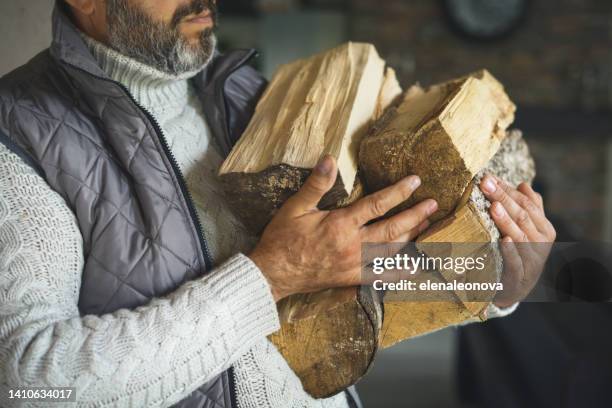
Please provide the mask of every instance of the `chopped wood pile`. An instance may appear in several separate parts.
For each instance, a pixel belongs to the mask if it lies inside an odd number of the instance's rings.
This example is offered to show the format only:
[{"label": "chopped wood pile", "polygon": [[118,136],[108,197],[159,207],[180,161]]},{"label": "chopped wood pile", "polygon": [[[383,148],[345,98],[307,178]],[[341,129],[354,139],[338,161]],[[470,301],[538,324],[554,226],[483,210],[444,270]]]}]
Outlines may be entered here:
[{"label": "chopped wood pile", "polygon": [[[487,251],[489,267],[497,280],[501,276],[502,260],[497,245],[499,233],[488,214],[488,203],[477,186],[484,172],[496,174],[514,185],[532,180],[535,173],[533,161],[519,131],[508,131],[514,119],[515,107],[498,81],[485,70],[424,89],[416,85],[403,92],[392,70],[370,44],[349,43],[326,52],[280,67],[259,102],[250,124],[221,167],[220,176],[232,208],[250,230],[258,235],[288,197],[296,192],[324,154],[333,155],[338,163],[338,180],[318,206],[322,209],[333,209],[349,205],[366,194],[382,189],[411,174],[420,175],[423,184],[409,200],[396,208],[390,214],[409,207],[424,199],[435,198],[440,206],[432,218],[433,224],[418,238],[417,247],[429,256],[432,243],[448,243],[435,255],[468,256]],[[278,306],[282,327],[271,339],[301,380],[306,391],[318,398],[332,395],[354,383],[365,374],[380,347],[388,347],[401,341],[471,319],[484,319],[488,302],[473,302],[463,293],[455,293],[453,300],[408,302],[399,298],[391,291],[382,293],[366,286],[359,288],[330,289],[319,293],[296,295],[281,301]],[[440,270],[436,276],[440,281],[449,280],[449,271]],[[460,243],[477,243],[468,252]]]}]

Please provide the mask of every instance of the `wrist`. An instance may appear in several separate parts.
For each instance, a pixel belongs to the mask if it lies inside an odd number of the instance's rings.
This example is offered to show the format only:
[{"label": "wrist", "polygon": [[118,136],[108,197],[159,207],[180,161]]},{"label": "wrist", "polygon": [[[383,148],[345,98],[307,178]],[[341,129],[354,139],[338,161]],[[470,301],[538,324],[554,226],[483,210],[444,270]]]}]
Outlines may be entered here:
[{"label": "wrist", "polygon": [[253,252],[247,255],[255,265],[259,268],[266,280],[270,288],[274,301],[278,303],[278,302],[291,294],[287,291],[282,289],[282,285],[280,285],[271,277],[272,273],[272,265],[274,264],[269,261],[269,257],[257,250],[257,247]]}]

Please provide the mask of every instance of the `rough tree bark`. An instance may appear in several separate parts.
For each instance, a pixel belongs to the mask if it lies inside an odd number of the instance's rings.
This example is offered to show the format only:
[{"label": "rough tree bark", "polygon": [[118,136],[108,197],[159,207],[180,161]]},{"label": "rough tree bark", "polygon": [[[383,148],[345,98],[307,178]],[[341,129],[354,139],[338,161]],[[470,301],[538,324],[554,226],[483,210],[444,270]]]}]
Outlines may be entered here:
[{"label": "rough tree bark", "polygon": [[[486,254],[487,264],[485,268],[486,277],[476,274],[465,274],[466,281],[470,282],[484,281],[488,279],[499,281],[504,266],[498,244],[500,234],[488,212],[490,204],[478,187],[481,178],[487,173],[496,175],[515,187],[524,182],[531,183],[535,175],[535,165],[520,131],[514,130],[509,132],[492,160],[474,178],[455,212],[434,224],[417,239],[417,247],[432,256],[470,257],[474,258]],[[405,296],[399,293],[387,292],[384,297],[384,319],[381,331],[380,344],[382,348],[387,348],[401,341],[471,319],[485,320],[488,302],[473,302],[465,292],[455,292],[453,301],[407,301]],[[439,271],[438,280],[442,282],[457,278],[453,271]]]}]

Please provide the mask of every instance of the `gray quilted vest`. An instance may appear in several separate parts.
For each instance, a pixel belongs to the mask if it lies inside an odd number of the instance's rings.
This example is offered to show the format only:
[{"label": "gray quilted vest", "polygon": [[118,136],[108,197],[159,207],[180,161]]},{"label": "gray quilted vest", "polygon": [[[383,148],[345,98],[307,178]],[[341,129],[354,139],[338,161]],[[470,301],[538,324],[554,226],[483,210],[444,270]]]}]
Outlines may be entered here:
[{"label": "gray quilted vest", "polygon": [[[201,276],[214,266],[182,175],[167,146],[160,128],[152,116],[138,105],[123,86],[109,79],[99,67],[59,3],[53,14],[53,43],[26,65],[0,79],[0,140],[34,167],[54,190],[62,196],[75,214],[83,237],[85,259],[79,305],[82,314],[102,314],[146,304],[150,299],[168,294],[185,282]],[[226,155],[244,129],[266,82],[246,63],[253,55],[254,51],[242,51],[217,57],[195,80],[213,136]],[[231,369],[203,386],[177,405],[181,407],[236,407]]]}]

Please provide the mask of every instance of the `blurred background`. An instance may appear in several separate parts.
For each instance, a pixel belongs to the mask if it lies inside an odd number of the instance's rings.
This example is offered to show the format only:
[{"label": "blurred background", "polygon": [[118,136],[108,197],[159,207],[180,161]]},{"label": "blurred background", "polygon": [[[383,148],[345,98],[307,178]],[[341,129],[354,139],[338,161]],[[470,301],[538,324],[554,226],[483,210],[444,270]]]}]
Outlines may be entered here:
[{"label": "blurred background", "polygon": [[[219,40],[222,49],[253,47],[261,52],[255,64],[269,78],[278,65],[350,41],[372,42],[386,61],[395,69],[404,88],[416,82],[426,85],[442,81],[485,67],[500,80],[519,107],[515,127],[522,129],[536,160],[538,171],[536,187],[545,197],[547,212],[558,230],[558,241],[606,242],[612,240],[612,0],[219,0],[220,15]],[[400,345],[381,353],[368,376],[358,386],[366,407],[585,407],[612,406],[611,393],[606,388],[612,384],[612,310],[607,303],[574,303],[556,304],[524,304],[510,317],[464,328],[447,329]],[[49,44],[51,0],[3,0],[0,4],[0,75],[23,63]],[[567,272],[566,289],[571,292],[594,271],[583,267]],[[588,300],[610,300],[610,292]],[[608,268],[606,258],[593,268]]]}]

